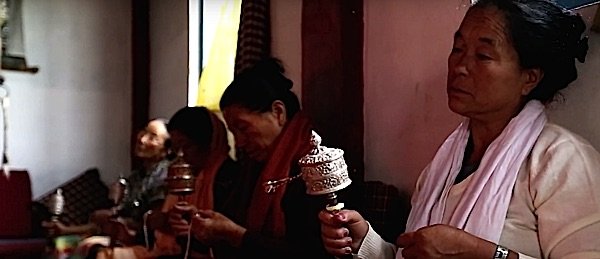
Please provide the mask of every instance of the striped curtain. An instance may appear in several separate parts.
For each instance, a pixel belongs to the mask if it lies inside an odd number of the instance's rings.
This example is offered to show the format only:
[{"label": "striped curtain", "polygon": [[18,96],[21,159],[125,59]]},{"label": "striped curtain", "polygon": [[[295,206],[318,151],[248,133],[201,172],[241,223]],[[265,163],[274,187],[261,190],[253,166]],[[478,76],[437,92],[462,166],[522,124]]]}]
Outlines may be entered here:
[{"label": "striped curtain", "polygon": [[238,34],[237,51],[235,61],[235,76],[243,70],[253,65],[261,59],[269,56],[271,39],[270,28],[270,0],[242,0],[240,23]]}]

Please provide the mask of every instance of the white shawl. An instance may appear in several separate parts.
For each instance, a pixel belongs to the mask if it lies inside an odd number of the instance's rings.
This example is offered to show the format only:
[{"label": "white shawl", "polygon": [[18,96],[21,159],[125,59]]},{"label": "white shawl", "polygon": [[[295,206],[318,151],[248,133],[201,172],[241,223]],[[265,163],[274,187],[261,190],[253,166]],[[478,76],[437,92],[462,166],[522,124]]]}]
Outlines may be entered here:
[{"label": "white shawl", "polygon": [[[413,206],[408,219],[406,231],[411,232],[423,227],[439,223],[451,225],[484,239],[497,243],[500,238],[516,178],[519,170],[532,148],[547,121],[543,104],[538,101],[529,101],[520,113],[509,122],[502,132],[488,147],[477,170],[471,175],[471,179],[448,222],[442,222],[445,211],[446,201],[449,192],[461,168],[465,149],[469,135],[469,120],[465,119],[440,147],[432,161],[423,171],[421,177],[422,187],[413,194]],[[401,258],[400,251],[397,257]]]}]

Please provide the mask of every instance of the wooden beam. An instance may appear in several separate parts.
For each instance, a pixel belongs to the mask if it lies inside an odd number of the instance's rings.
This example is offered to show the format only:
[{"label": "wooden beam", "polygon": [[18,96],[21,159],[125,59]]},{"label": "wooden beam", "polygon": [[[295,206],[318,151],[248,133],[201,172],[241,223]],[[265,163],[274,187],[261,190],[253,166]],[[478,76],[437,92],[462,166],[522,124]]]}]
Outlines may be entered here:
[{"label": "wooden beam", "polygon": [[[132,0],[132,47],[131,51],[132,57],[132,81],[131,118],[132,122],[131,127],[131,150],[135,147],[137,131],[145,126],[149,118],[150,82],[150,61],[149,26],[149,0]],[[139,167],[139,160],[134,156],[134,152],[130,152],[131,156],[131,169]]]},{"label": "wooden beam", "polygon": [[313,121],[316,130],[323,140],[325,146],[343,149],[345,158],[352,180],[362,181],[364,179],[363,114],[363,0],[304,0],[302,14],[302,98],[303,110],[307,112]]},{"label": "wooden beam", "polygon": [[599,6],[596,12],[594,20],[592,24],[591,30],[596,32],[600,32],[600,8]]}]

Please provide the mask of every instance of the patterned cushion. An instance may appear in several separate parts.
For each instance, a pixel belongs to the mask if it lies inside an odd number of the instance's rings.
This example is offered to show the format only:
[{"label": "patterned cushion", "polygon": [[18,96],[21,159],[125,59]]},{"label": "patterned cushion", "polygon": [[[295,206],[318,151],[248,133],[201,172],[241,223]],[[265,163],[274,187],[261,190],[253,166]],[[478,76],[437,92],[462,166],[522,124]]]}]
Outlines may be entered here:
[{"label": "patterned cushion", "polygon": [[[74,179],[58,187],[62,189],[65,202],[64,211],[60,219],[60,221],[68,225],[76,225],[88,223],[90,213],[98,209],[110,207],[111,203],[108,199],[108,188],[101,180],[99,176],[99,171],[95,168],[91,168],[86,171]],[[50,198],[56,191],[56,189],[38,199],[38,201],[47,206],[49,206]]]},{"label": "patterned cushion", "polygon": [[371,225],[386,241],[394,243],[398,235],[404,232],[406,223],[410,209],[410,199],[408,194],[399,191],[395,186],[378,181],[365,181],[362,186],[363,201],[361,211],[364,218],[368,220]]}]

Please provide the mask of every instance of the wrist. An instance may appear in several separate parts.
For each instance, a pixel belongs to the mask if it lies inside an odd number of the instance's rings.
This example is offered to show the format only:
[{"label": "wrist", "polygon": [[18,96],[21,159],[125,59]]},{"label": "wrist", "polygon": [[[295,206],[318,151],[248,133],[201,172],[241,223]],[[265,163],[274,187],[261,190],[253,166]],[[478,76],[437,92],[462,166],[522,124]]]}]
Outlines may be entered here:
[{"label": "wrist", "polygon": [[509,255],[509,250],[505,247],[500,245],[496,245],[496,248],[494,254],[493,259],[508,259]]},{"label": "wrist", "polygon": [[351,235],[353,240],[351,248],[355,254],[360,248],[361,247],[364,240],[368,233],[370,228],[370,224],[365,220],[364,220],[358,223],[359,227],[355,229],[357,230],[357,234],[355,235]]},{"label": "wrist", "polygon": [[227,240],[230,245],[234,247],[238,248],[242,246],[244,236],[247,231],[247,229],[243,227],[236,224],[234,225],[236,226],[232,228],[226,236],[228,237]]}]

